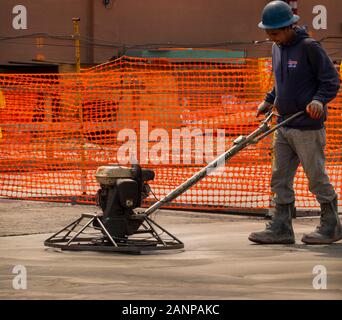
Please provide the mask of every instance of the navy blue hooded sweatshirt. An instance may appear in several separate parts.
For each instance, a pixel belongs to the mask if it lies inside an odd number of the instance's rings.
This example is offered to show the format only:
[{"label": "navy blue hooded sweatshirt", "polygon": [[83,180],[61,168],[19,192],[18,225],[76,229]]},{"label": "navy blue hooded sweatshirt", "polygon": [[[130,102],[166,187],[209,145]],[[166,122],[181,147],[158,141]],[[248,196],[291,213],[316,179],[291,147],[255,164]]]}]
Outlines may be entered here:
[{"label": "navy blue hooded sweatshirt", "polygon": [[335,98],[338,92],[340,84],[339,74],[332,62],[320,44],[309,36],[303,28],[295,27],[295,38],[288,44],[283,46],[279,46],[274,43],[272,49],[272,64],[275,81],[275,85],[272,91],[268,93],[265,100],[270,103],[275,105],[280,115],[283,115],[278,120],[279,123],[288,115],[293,114],[299,111],[305,110],[307,105],[313,100],[317,100],[323,103],[325,112],[324,117],[318,120],[311,119],[307,113],[290,122],[287,127],[305,130],[313,130],[323,128],[327,115],[327,109],[326,104]]}]

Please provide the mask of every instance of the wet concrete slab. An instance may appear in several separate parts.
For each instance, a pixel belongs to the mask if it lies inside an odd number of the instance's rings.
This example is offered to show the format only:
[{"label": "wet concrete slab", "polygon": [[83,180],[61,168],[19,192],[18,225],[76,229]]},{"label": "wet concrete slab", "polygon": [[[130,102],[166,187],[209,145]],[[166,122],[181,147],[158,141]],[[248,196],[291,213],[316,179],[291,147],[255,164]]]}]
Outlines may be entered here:
[{"label": "wet concrete slab", "polygon": [[[264,229],[265,219],[252,217],[168,210],[162,210],[154,217],[156,221],[184,242],[186,250],[140,255],[132,255],[113,253],[61,251],[43,246],[44,240],[59,229],[78,217],[83,212],[95,212],[98,208],[90,206],[73,206],[65,204],[0,199],[0,299],[107,299],[124,300],[147,299],[199,299],[221,300],[232,299],[342,299],[342,242],[321,246],[307,246],[300,242],[302,233],[311,231],[318,222],[318,218],[297,218],[294,222],[296,237],[296,245],[254,245],[247,239],[250,232]],[[27,289],[16,290],[12,287],[17,274],[13,273],[13,268],[18,265],[24,266],[27,272]],[[313,271],[326,270],[327,289],[317,289],[317,274]]]}]

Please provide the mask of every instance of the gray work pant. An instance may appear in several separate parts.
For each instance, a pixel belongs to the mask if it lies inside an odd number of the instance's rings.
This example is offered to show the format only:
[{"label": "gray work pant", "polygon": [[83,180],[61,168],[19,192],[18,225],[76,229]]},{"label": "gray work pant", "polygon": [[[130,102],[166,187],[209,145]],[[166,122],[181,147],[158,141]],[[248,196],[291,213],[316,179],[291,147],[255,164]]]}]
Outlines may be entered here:
[{"label": "gray work pant", "polygon": [[274,147],[274,163],[272,172],[271,189],[275,195],[273,201],[278,204],[289,204],[295,202],[295,195],[293,187],[293,181],[300,162],[309,181],[309,190],[315,195],[318,202],[323,203],[331,202],[337,196],[327,174],[325,167],[325,160],[324,149],[326,142],[326,135],[325,128],[318,130],[300,130],[283,127],[275,131],[273,149]]}]

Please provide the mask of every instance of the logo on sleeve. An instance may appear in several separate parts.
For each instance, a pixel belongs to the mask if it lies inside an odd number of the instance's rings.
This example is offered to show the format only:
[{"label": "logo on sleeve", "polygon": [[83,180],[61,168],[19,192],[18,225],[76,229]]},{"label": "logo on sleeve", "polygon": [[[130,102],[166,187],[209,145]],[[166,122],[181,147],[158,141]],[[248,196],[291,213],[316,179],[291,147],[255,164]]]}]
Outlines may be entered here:
[{"label": "logo on sleeve", "polygon": [[288,62],[288,68],[296,68],[298,63],[298,61],[293,60],[289,59]]}]

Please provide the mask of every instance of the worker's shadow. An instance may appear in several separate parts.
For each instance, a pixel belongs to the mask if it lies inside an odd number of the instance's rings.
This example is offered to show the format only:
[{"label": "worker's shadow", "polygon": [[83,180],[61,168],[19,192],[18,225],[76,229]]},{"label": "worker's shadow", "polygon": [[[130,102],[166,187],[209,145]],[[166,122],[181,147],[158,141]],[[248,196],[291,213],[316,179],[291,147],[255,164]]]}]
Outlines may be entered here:
[{"label": "worker's shadow", "polygon": [[342,240],[336,243],[324,245],[308,245],[300,242],[299,238],[295,244],[280,245],[278,244],[271,245],[267,244],[263,245],[264,244],[252,244],[250,245],[261,246],[274,249],[274,246],[277,246],[277,251],[285,253],[292,252],[301,252],[308,251],[316,253],[326,258],[342,258]]},{"label": "worker's shadow", "polygon": [[326,258],[342,258],[342,242],[340,241],[336,243],[323,245],[309,245],[302,243],[298,242],[301,240],[297,240],[295,244],[291,245],[285,245],[286,249],[293,250],[298,251],[296,252],[304,251],[308,251],[316,253],[325,257]]}]

